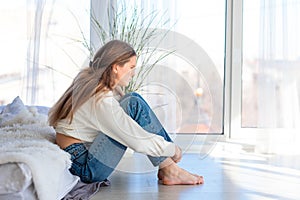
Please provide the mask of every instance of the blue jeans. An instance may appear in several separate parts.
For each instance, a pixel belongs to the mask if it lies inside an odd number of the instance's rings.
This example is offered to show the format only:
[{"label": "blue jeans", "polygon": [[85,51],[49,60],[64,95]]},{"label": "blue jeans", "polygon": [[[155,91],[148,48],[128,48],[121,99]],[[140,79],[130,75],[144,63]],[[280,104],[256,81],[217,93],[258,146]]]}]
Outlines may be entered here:
[{"label": "blue jeans", "polygon": [[[88,149],[86,144],[80,143],[73,144],[64,149],[66,151],[71,154],[72,165],[70,169],[71,173],[80,177],[82,181],[87,183],[106,180],[114,170],[126,151],[127,147],[113,139],[100,132]],[[145,100],[137,93],[128,93],[120,100],[120,104],[126,113],[148,132],[162,136],[167,141],[172,142],[172,141],[160,122]],[[159,157],[147,156],[153,165],[157,166],[167,158],[165,157]]]}]

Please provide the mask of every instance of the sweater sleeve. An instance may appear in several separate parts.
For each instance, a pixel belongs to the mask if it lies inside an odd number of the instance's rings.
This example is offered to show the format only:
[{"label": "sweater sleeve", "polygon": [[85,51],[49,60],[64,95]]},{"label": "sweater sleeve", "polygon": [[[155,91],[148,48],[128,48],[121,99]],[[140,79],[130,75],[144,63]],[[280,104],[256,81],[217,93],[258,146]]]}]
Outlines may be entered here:
[{"label": "sweater sleeve", "polygon": [[167,141],[161,136],[147,132],[124,111],[117,100],[113,97],[106,97],[97,102],[94,111],[95,118],[94,122],[96,127],[104,133],[115,140],[132,149],[137,152],[152,156],[174,156],[175,152],[175,144]]}]

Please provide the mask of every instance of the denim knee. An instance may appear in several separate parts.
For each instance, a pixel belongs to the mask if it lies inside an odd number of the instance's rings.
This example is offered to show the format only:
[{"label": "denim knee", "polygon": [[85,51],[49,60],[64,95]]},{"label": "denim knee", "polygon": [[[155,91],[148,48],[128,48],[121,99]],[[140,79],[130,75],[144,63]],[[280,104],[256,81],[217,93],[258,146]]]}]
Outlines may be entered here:
[{"label": "denim knee", "polygon": [[[138,100],[138,99],[143,101],[144,103],[145,101],[141,95],[136,92],[131,92],[126,94],[125,94],[121,100],[120,101],[124,100],[128,98],[131,100],[134,99],[134,100]],[[135,98],[130,98],[130,97],[134,97]]]},{"label": "denim knee", "polygon": [[137,97],[142,98],[142,96],[136,92],[131,92],[127,94],[129,94],[129,95]]}]

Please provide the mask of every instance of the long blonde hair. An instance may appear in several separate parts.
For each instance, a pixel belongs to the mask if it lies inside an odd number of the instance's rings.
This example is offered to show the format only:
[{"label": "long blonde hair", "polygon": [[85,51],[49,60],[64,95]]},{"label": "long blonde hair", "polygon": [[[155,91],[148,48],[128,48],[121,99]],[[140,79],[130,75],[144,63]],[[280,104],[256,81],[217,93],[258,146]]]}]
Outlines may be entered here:
[{"label": "long blonde hair", "polygon": [[93,61],[90,62],[90,66],[83,69],[78,73],[69,87],[65,92],[49,111],[48,118],[49,125],[55,127],[58,121],[62,119],[67,119],[71,123],[76,110],[90,98],[95,95],[100,94],[104,94],[113,89],[115,85],[115,76],[112,72],[112,66],[116,64],[123,67],[125,63],[129,61],[132,56],[137,56],[134,50],[128,43],[118,40],[112,40],[100,48],[95,55]]}]

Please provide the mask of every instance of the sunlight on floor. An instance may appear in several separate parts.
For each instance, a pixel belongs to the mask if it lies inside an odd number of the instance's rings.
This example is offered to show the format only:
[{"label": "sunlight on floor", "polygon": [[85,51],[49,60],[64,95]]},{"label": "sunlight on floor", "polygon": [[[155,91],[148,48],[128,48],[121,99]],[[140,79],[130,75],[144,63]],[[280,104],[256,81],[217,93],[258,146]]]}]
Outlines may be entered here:
[{"label": "sunlight on floor", "polygon": [[222,143],[224,144],[218,144],[211,155],[216,158],[218,158],[226,175],[236,184],[242,189],[249,199],[289,199],[299,199],[300,195],[300,163],[299,161],[300,155],[296,156],[282,156],[273,154],[269,155],[263,154],[259,154],[252,152],[248,152],[236,147],[239,145],[228,144]]}]

